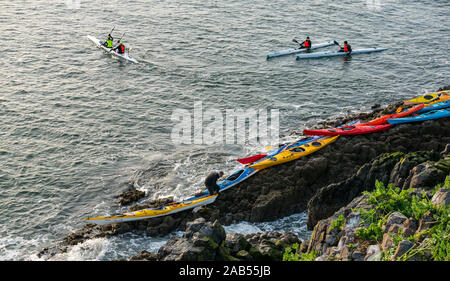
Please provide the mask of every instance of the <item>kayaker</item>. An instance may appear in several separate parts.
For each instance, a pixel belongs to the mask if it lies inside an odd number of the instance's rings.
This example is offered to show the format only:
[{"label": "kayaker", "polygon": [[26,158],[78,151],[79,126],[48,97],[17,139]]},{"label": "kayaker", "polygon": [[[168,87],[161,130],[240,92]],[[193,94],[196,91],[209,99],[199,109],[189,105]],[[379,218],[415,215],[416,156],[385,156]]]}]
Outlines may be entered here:
[{"label": "kayaker", "polygon": [[344,41],[344,46],[340,48],[342,49],[339,50],[339,52],[349,52],[349,55],[352,51],[352,49],[350,43],[349,45],[347,41]]},{"label": "kayaker", "polygon": [[309,36],[307,36],[305,41],[304,41],[300,44],[300,48],[305,48],[309,50],[310,49],[312,44]]},{"label": "kayaker", "polygon": [[104,46],[108,48],[112,48],[113,46],[113,36],[112,38],[111,34],[108,34],[107,40],[104,42]]},{"label": "kayaker", "polygon": [[218,193],[220,188],[217,184],[217,180],[223,176],[225,174],[221,171],[219,172],[214,172],[208,175],[205,179],[204,183],[210,195]]},{"label": "kayaker", "polygon": [[125,46],[121,40],[118,41],[118,46],[113,49],[115,51],[120,54],[124,54],[125,52]]}]

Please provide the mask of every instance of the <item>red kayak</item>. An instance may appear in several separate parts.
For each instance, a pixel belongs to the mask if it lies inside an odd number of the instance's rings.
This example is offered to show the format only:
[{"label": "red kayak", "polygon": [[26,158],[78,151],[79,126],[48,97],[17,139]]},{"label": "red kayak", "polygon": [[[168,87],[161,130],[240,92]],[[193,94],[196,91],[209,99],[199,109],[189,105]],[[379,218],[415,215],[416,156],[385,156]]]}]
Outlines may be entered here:
[{"label": "red kayak", "polygon": [[263,154],[254,155],[249,157],[237,159],[237,161],[241,163],[242,164],[247,164],[255,162],[262,158],[267,156],[267,153],[261,153]]},{"label": "red kayak", "polygon": [[385,130],[393,126],[390,124],[385,124],[383,125],[366,125],[346,126],[338,128],[325,129],[311,130],[304,130],[304,134],[309,135],[325,135],[329,136],[340,135],[352,135],[365,134],[377,132]]},{"label": "red kayak", "polygon": [[420,104],[410,109],[399,113],[387,115],[382,116],[371,121],[367,123],[361,124],[362,125],[378,125],[387,124],[387,119],[390,119],[401,118],[409,115],[424,108],[425,105],[424,104]]}]

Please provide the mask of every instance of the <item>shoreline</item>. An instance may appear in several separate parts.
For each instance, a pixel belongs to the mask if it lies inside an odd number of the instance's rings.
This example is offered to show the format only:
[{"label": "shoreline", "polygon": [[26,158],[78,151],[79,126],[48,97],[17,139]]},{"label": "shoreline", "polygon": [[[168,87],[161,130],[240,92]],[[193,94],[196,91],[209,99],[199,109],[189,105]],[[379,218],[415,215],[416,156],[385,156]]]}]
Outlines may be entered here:
[{"label": "shoreline", "polygon": [[[72,246],[92,238],[108,237],[134,230],[143,230],[148,236],[161,237],[175,231],[185,230],[188,223],[200,218],[204,218],[206,222],[217,222],[224,225],[242,221],[257,222],[275,220],[298,212],[308,211],[308,229],[312,230],[319,221],[326,218],[342,207],[343,201],[338,205],[322,207],[325,203],[317,200],[317,194],[328,187],[347,180],[359,171],[365,164],[369,163],[384,153],[390,153],[399,152],[406,153],[420,150],[441,151],[445,148],[445,144],[450,143],[450,122],[448,118],[412,124],[400,125],[383,132],[371,134],[346,137],[342,136],[334,143],[308,156],[291,162],[265,169],[243,182],[220,194],[216,202],[194,214],[190,212],[184,212],[164,217],[135,222],[101,226],[88,225],[64,238],[60,244],[51,249],[47,248],[42,250],[38,255],[43,256],[51,255],[66,251],[68,246]],[[362,122],[386,114],[393,113],[402,102],[398,102],[382,108],[376,108],[372,112],[355,114],[344,118],[337,118],[331,121],[318,122],[317,126],[327,127],[343,124],[359,118]],[[130,190],[123,193],[124,204],[129,204],[142,197],[137,191]],[[131,209],[138,209],[143,206],[132,206]],[[444,90],[450,88],[446,86],[438,90]],[[311,200],[317,205],[310,204]]]}]

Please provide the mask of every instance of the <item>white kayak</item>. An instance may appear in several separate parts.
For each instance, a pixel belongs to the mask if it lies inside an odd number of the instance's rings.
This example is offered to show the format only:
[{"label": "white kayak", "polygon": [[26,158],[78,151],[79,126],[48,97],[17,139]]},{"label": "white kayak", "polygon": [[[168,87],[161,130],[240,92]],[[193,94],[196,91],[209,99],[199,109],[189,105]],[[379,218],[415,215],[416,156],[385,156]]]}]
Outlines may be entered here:
[{"label": "white kayak", "polygon": [[[292,54],[308,51],[307,50],[306,48],[291,48],[293,49],[288,49],[276,52],[271,53],[267,55],[267,59],[274,57]],[[327,42],[318,44],[312,44],[310,50],[326,47],[336,44],[334,42],[330,41],[331,42]]]},{"label": "white kayak", "polygon": [[296,60],[313,58],[330,57],[335,56],[339,56],[359,54],[366,53],[379,52],[387,50],[387,48],[366,48],[368,49],[363,49],[353,50],[351,53],[347,52],[319,52],[307,54],[300,54],[296,56]]},{"label": "white kayak", "polygon": [[120,54],[114,51],[113,52],[111,48],[108,48],[103,45],[104,41],[102,41],[98,39],[93,36],[87,35],[87,38],[97,47],[103,50],[107,53],[124,60],[129,61],[136,63],[138,63],[138,61],[129,55],[129,53]]}]

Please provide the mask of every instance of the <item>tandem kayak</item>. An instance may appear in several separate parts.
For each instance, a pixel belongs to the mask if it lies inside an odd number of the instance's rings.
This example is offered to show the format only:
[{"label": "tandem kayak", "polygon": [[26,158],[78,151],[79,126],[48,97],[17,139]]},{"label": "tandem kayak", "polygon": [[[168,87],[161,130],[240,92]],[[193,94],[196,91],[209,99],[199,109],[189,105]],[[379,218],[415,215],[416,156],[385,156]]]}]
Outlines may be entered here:
[{"label": "tandem kayak", "polygon": [[100,225],[133,221],[147,219],[169,215],[190,209],[213,203],[216,199],[218,195],[214,195],[203,198],[195,200],[186,200],[165,205],[160,207],[154,208],[149,208],[131,212],[127,212],[119,215],[111,216],[103,216],[83,219],[87,222],[96,224]]},{"label": "tandem kayak", "polygon": [[427,94],[423,96],[404,101],[404,104],[407,105],[422,103],[426,103],[433,102],[435,103],[440,102],[446,100],[450,98],[450,91],[438,91],[440,92],[435,92]]},{"label": "tandem kayak", "polygon": [[340,56],[350,55],[368,53],[379,52],[387,50],[387,48],[366,48],[368,49],[363,49],[353,50],[351,53],[347,52],[319,52],[307,54],[300,54],[296,56],[296,60],[304,59],[317,58],[327,57]]},{"label": "tandem kayak", "polygon": [[[274,57],[286,55],[298,53],[307,51],[307,49],[305,48],[293,48],[289,49],[283,50],[276,52],[270,53],[267,55],[267,59]],[[331,42],[327,42],[318,44],[312,44],[310,50],[331,46],[336,44],[332,41],[329,41]]]},{"label": "tandem kayak", "polygon": [[[224,191],[241,182],[245,180],[259,171],[258,170],[251,168],[250,168],[246,166],[247,167],[245,167],[234,172],[229,176],[225,179],[218,182],[217,184],[219,187],[219,192],[220,192]],[[185,200],[195,200],[197,199],[206,197],[210,195],[208,191],[209,190],[204,190],[199,193]]]},{"label": "tandem kayak", "polygon": [[107,53],[112,55],[118,58],[135,63],[138,63],[138,61],[129,55],[129,53],[120,54],[114,51],[110,48],[103,46],[103,41],[100,40],[94,37],[95,36],[88,35],[87,38],[97,47],[101,49]]},{"label": "tandem kayak", "polygon": [[386,115],[382,116],[371,121],[367,123],[361,124],[362,125],[380,125],[385,124],[387,123],[387,119],[401,118],[412,114],[416,112],[418,112],[423,109],[425,105],[424,104],[420,104],[412,108],[399,113]]},{"label": "tandem kayak", "polygon": [[448,117],[450,117],[450,108],[446,108],[446,109],[435,110],[431,111],[418,115],[407,117],[402,118],[390,119],[387,120],[389,124],[399,124],[406,123],[417,122],[436,119]]},{"label": "tandem kayak", "polygon": [[336,136],[332,137],[322,137],[317,139],[315,138],[310,142],[291,148],[285,150],[271,157],[255,163],[248,166],[254,169],[260,170],[276,165],[289,162],[300,158],[308,155],[319,150],[329,144],[334,142],[340,136]]},{"label": "tandem kayak", "polygon": [[[339,128],[322,129],[312,130],[304,130],[304,134],[309,135],[321,135],[325,136],[346,135],[352,135],[365,134],[377,132],[386,130],[392,126],[391,124],[377,125],[366,125],[363,124],[359,125],[346,126]],[[394,120],[396,119],[391,119]]]}]

